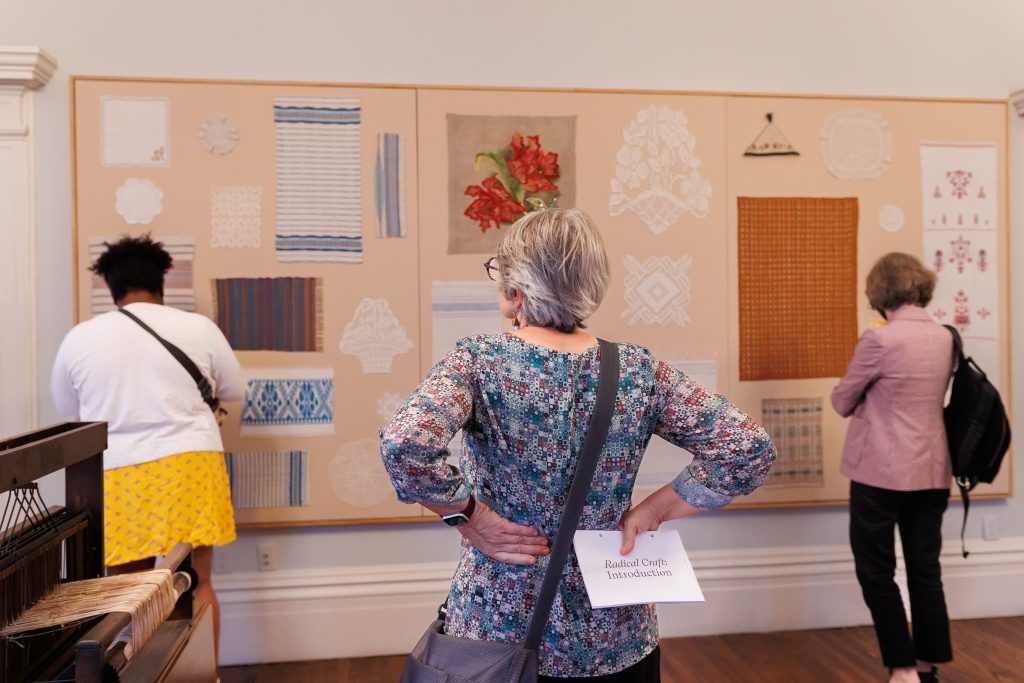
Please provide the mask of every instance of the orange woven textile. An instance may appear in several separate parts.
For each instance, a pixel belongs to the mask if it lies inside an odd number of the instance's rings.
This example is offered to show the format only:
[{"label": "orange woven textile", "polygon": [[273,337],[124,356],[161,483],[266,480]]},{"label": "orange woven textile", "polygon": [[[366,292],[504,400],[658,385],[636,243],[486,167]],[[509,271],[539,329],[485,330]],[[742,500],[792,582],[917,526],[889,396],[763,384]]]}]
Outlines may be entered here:
[{"label": "orange woven textile", "polygon": [[740,381],[834,377],[843,376],[857,340],[857,240],[858,202],[856,198],[764,198],[738,197],[738,240]]}]

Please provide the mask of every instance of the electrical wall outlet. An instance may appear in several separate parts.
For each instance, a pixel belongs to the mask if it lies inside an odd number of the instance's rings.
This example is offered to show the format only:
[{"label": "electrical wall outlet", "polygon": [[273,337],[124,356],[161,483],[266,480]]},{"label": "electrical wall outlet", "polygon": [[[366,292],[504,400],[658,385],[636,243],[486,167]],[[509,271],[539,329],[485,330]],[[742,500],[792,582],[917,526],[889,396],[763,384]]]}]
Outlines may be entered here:
[{"label": "electrical wall outlet", "polygon": [[257,565],[259,571],[272,571],[277,569],[277,557],[275,548],[273,543],[265,542],[257,545],[258,553]]},{"label": "electrical wall outlet", "polygon": [[990,541],[998,540],[999,536],[998,516],[994,515],[984,515],[982,518],[982,531],[983,539]]}]

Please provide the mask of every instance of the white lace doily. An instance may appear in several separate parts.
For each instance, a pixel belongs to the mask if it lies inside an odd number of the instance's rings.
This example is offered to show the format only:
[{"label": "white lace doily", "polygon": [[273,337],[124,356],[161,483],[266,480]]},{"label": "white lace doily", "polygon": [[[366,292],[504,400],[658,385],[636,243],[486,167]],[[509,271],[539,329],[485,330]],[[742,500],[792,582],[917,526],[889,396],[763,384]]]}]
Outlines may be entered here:
[{"label": "white lace doily", "polygon": [[610,213],[615,217],[628,209],[632,211],[656,234],[661,234],[687,212],[696,217],[705,217],[710,211],[711,184],[699,174],[700,162],[694,154],[696,139],[687,127],[687,119],[682,113],[665,106],[652,106],[640,111],[623,134],[624,143],[617,153],[615,177],[611,180]]},{"label": "white lace doily", "polygon": [[239,137],[236,125],[229,119],[223,116],[212,116],[203,121],[199,128],[199,139],[201,144],[209,153],[224,155],[230,153],[237,144]]},{"label": "white lace doily", "polygon": [[347,443],[339,449],[328,465],[328,473],[332,488],[338,499],[352,507],[361,508],[373,507],[396,499],[396,495],[381,461],[379,440],[368,438]]},{"label": "white lace doily", "polygon": [[128,178],[115,192],[115,210],[129,225],[148,224],[162,211],[162,204],[163,192],[150,179]]},{"label": "white lace doily", "polygon": [[828,117],[823,124],[821,135],[821,147],[824,163],[831,174],[838,178],[846,180],[864,180],[877,178],[887,169],[892,157],[892,140],[888,122],[881,115],[874,112],[850,109],[837,111]]},{"label": "white lace doily", "polygon": [[893,205],[885,205],[880,209],[879,218],[880,227],[886,232],[893,233],[900,231],[904,225],[904,213],[900,207]]}]

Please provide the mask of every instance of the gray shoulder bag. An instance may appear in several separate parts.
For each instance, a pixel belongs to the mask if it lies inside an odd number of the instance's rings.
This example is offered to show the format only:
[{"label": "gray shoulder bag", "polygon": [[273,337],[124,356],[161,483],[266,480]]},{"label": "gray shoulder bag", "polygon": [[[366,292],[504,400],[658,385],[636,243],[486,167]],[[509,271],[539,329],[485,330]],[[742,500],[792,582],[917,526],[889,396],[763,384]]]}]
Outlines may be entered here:
[{"label": "gray shoulder bag", "polygon": [[531,683],[537,681],[539,646],[562,575],[612,418],[619,377],[619,358],[617,345],[599,339],[600,359],[598,395],[584,440],[548,565],[524,641],[519,643],[480,640],[446,635],[443,630],[444,620],[440,618],[432,623],[407,659],[400,683]]}]

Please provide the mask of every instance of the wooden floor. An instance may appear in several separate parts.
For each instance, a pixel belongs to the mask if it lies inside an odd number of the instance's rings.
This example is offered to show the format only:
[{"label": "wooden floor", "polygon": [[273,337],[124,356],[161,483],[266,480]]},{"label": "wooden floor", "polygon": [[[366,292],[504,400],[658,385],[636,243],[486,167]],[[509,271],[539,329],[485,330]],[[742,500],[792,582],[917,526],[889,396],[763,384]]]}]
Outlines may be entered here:
[{"label": "wooden floor", "polygon": [[[881,666],[873,630],[869,627],[824,630],[664,639],[662,643],[662,683],[719,682],[786,683],[855,683],[887,680],[887,673]],[[940,678],[943,683],[1024,683],[1024,617],[955,621],[952,625],[955,661],[941,667]],[[230,667],[221,668],[221,683],[289,683],[325,681],[344,683],[385,683],[399,680],[405,657],[395,656],[341,660]]]}]

